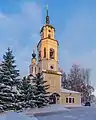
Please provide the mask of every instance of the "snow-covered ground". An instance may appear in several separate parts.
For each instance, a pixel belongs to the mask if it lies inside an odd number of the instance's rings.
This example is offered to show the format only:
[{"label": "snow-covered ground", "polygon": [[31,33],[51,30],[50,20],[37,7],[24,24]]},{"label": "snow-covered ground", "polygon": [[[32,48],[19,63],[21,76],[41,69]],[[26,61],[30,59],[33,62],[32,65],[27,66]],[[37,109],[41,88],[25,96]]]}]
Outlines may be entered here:
[{"label": "snow-covered ground", "polygon": [[28,108],[25,112],[24,110],[24,114],[31,116],[32,115],[36,114],[40,114],[51,113],[59,111],[66,111],[64,110],[68,111],[70,110],[66,108],[62,105],[58,104],[56,105],[52,105],[42,108],[37,109],[39,108],[29,109]]},{"label": "snow-covered ground", "polygon": [[46,114],[42,116],[43,115],[39,116],[41,115],[35,117],[39,119],[37,120],[96,120],[96,108],[94,107],[82,107],[80,108],[74,108],[69,110],[71,111],[66,111],[65,109],[65,111],[60,113],[60,112],[55,113],[51,114]]},{"label": "snow-covered ground", "polygon": [[33,116],[31,117],[28,116],[23,114],[23,113],[9,112],[5,113],[0,115],[0,120],[39,120]]},{"label": "snow-covered ground", "polygon": [[69,109],[64,108],[64,106],[58,105],[51,105],[53,106],[37,109],[32,109],[34,110],[28,109],[25,111],[20,113],[10,112],[5,113],[0,115],[0,120],[96,120],[96,106],[88,107],[73,108]]}]

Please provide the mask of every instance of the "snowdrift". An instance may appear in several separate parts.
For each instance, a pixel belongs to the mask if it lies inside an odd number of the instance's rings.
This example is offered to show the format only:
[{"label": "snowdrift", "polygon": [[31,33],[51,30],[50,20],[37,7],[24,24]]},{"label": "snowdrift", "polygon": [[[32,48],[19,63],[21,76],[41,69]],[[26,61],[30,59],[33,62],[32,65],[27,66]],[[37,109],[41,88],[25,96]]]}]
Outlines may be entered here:
[{"label": "snowdrift", "polygon": [[47,106],[43,108],[38,108],[30,109],[26,109],[24,112],[24,114],[29,115],[29,116],[39,114],[43,114],[48,113],[46,114],[50,113],[57,112],[61,111],[59,112],[64,111],[66,111],[64,110],[68,111],[70,110],[66,108],[62,105],[56,104],[58,105],[53,105]]},{"label": "snowdrift", "polygon": [[33,116],[29,117],[29,116],[23,114],[23,113],[9,112],[8,113],[2,114],[0,116],[0,120],[39,120]]}]

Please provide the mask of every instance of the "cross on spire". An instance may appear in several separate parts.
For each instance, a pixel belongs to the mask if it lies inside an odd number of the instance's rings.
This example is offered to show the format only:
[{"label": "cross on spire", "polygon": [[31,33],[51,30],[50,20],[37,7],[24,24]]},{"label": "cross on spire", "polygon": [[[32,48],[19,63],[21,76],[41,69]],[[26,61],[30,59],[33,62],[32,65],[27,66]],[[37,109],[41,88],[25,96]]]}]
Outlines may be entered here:
[{"label": "cross on spire", "polygon": [[50,24],[50,22],[48,12],[48,3],[46,6],[46,24]]}]

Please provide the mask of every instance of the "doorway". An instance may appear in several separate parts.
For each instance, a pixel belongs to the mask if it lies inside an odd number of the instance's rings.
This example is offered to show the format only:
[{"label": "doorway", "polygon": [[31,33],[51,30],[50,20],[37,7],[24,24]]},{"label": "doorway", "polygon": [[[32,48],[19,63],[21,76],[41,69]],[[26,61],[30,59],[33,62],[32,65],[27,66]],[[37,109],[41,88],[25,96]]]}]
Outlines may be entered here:
[{"label": "doorway", "polygon": [[50,98],[50,104],[57,104],[59,100],[60,96],[58,93],[53,93],[52,95],[51,93],[49,100]]}]

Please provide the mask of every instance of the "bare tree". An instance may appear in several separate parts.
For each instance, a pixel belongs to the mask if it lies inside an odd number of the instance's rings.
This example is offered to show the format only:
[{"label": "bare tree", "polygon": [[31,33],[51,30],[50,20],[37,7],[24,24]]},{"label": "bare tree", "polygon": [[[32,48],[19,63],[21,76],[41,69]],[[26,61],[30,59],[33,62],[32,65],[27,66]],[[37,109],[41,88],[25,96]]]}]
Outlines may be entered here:
[{"label": "bare tree", "polygon": [[61,78],[62,83],[62,87],[66,89],[70,88],[69,87],[69,86],[66,73],[64,72],[62,75],[62,80]]},{"label": "bare tree", "polygon": [[67,85],[69,85],[66,87],[72,90],[77,91],[82,93],[82,102],[85,102],[90,100],[90,97],[92,93],[94,90],[95,89],[91,86],[90,81],[90,69],[80,68],[81,67],[77,65],[75,63],[70,70],[69,74],[67,75],[65,81],[67,78],[67,83],[68,81]]}]

